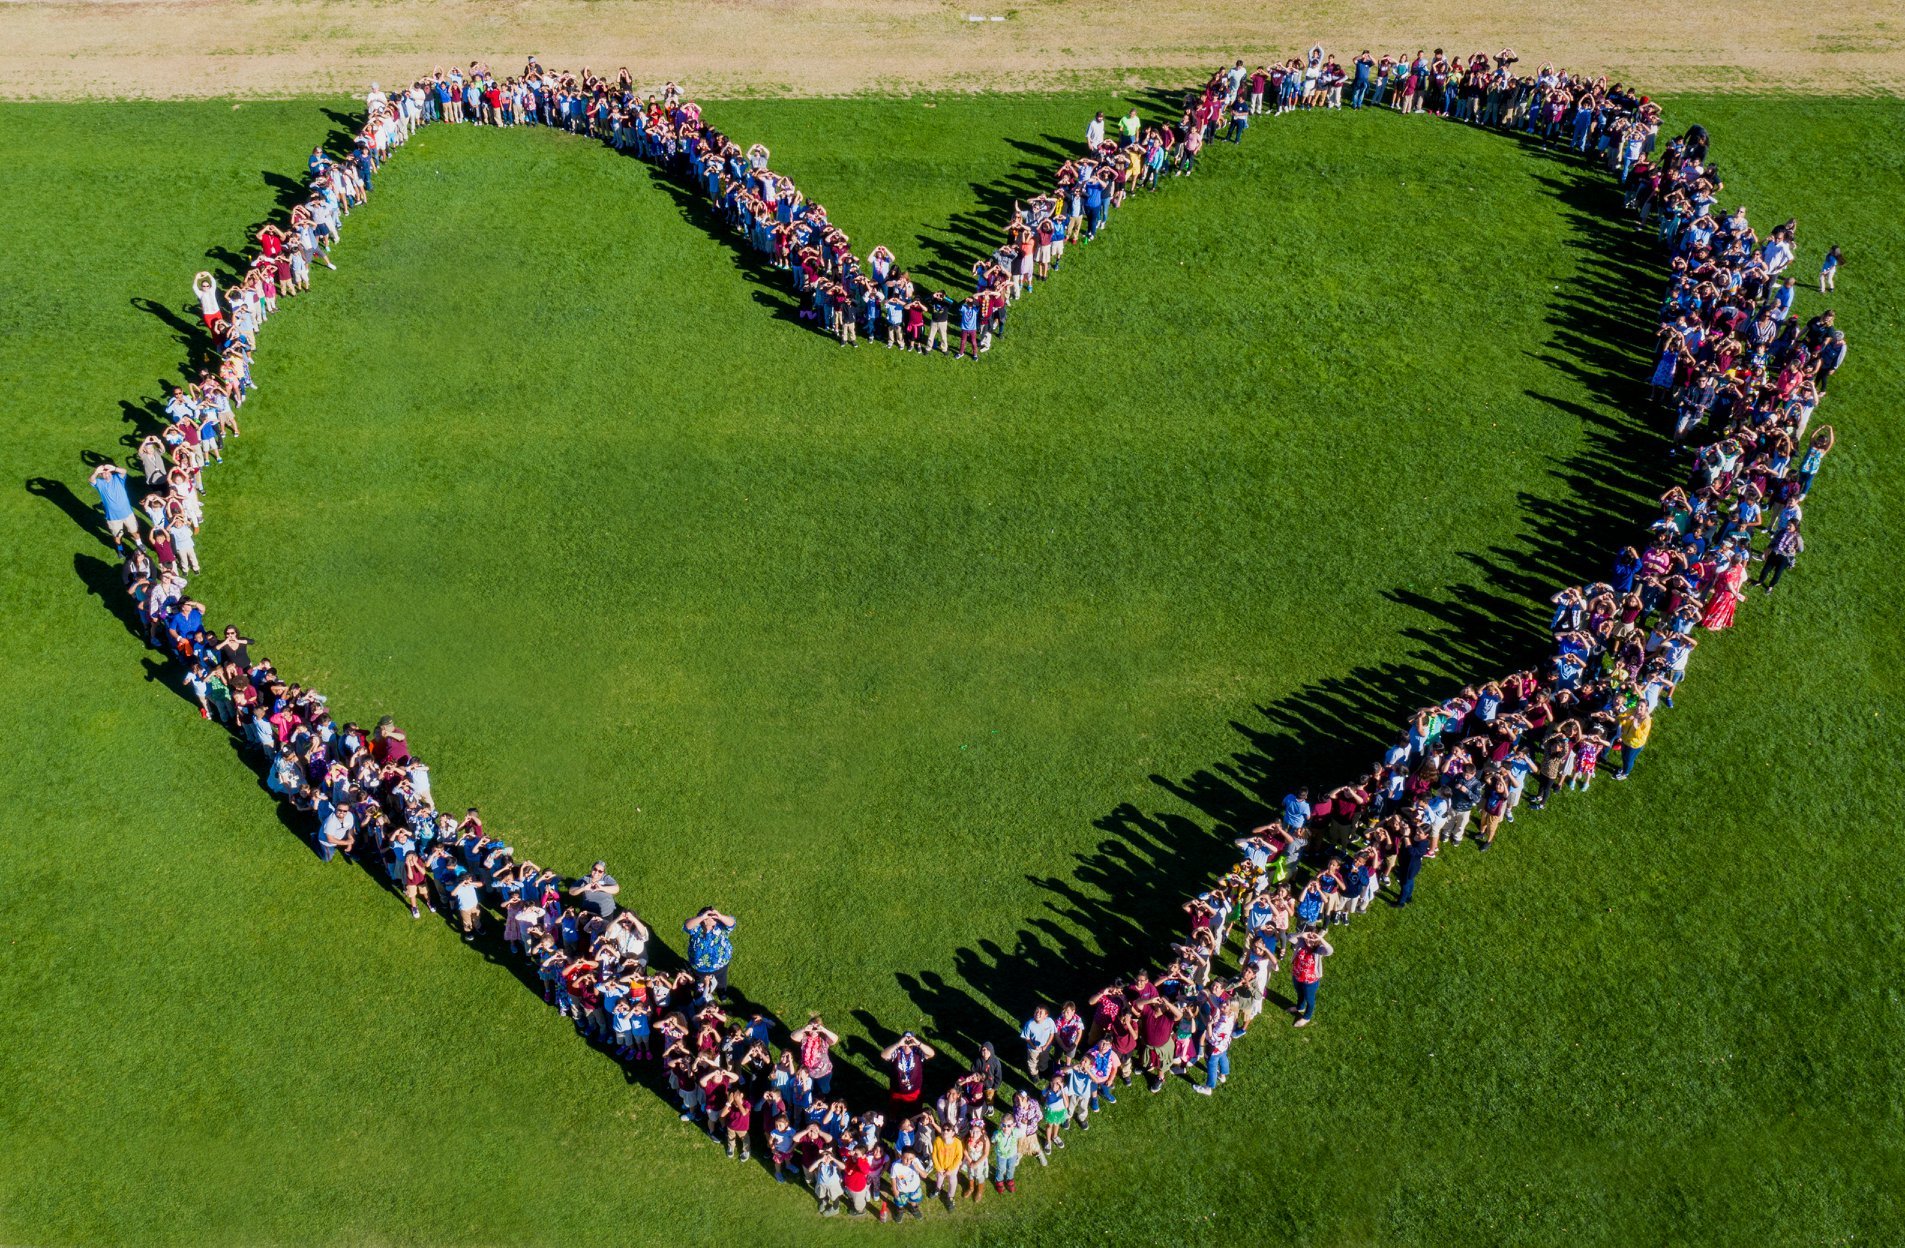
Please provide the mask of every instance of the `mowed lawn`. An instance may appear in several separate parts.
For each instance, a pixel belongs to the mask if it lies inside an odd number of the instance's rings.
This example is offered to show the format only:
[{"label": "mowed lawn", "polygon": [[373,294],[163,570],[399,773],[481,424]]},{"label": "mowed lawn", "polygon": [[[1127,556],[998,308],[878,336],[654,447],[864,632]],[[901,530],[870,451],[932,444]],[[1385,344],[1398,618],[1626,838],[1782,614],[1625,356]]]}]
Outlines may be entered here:
[{"label": "mowed lawn", "polygon": [[[979,365],[839,348],[798,321],[780,277],[745,260],[684,192],[596,144],[546,132],[426,131],[390,165],[317,284],[268,325],[235,453],[210,475],[197,595],[351,719],[397,715],[451,810],[477,803],[524,856],[570,871],[606,857],[631,904],[664,933],[706,903],[740,916],[736,986],[786,1020],[823,1009],[855,1059],[913,1027],[963,1061],[1027,1010],[1153,960],[1184,927],[1178,907],[1290,786],[1348,780],[1417,700],[1534,655],[1553,588],[1596,575],[1672,476],[1641,402],[1660,267],[1649,235],[1611,225],[1605,180],[1510,140],[1432,121],[1340,113],[1264,121],[1072,252]],[[1834,241],[1848,254],[1836,306],[1853,350],[1822,414],[1842,435],[1808,510],[1808,552],[1780,593],[1710,640],[1636,776],[1508,828],[1498,853],[1443,855],[1407,917],[1385,909],[1341,934],[1315,1029],[1253,1032],[1222,1095],[1129,1097],[1016,1195],[908,1230],[911,1238],[1007,1243],[1892,1243],[1905,1231],[1898,789],[1900,436],[1900,104],[1729,96],[1668,104],[1712,130],[1731,205],[1801,222],[1802,282]],[[355,866],[317,863],[238,756],[103,604],[112,552],[85,528],[87,451],[126,457],[145,402],[175,378],[188,280],[268,215],[341,104],[303,102],[0,107],[0,370],[10,402],[0,699],[0,1240],[171,1244],[813,1242],[811,1199],[731,1161],[545,1009],[513,972],[408,912]],[[946,288],[1112,95],[710,105],[743,143],[758,138],[847,231]]]}]

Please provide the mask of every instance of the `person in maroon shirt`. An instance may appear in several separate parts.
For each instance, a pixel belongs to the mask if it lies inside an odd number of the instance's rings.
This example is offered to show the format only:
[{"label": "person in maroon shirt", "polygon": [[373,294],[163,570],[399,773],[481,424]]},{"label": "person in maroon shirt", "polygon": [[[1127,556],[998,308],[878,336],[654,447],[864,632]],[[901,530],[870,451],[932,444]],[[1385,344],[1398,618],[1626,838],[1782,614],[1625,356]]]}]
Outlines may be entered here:
[{"label": "person in maroon shirt", "polygon": [[1154,996],[1144,1002],[1140,1010],[1139,1025],[1144,1048],[1142,1063],[1148,1079],[1151,1092],[1158,1093],[1164,1088],[1172,1056],[1175,1025],[1182,1014],[1181,1008],[1163,997]]},{"label": "person in maroon shirt", "polygon": [[935,1050],[908,1031],[899,1040],[882,1052],[882,1060],[888,1063],[890,1068],[890,1096],[896,1115],[904,1114],[919,1102],[923,1091],[925,1063],[937,1055]]}]

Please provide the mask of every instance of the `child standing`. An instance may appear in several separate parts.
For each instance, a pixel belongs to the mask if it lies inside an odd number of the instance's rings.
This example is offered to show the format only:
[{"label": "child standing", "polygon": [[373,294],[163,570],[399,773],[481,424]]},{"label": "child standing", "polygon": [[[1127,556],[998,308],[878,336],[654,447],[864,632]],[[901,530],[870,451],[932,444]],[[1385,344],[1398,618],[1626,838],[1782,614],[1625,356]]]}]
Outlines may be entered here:
[{"label": "child standing", "polygon": [[1819,289],[1822,294],[1832,292],[1836,287],[1836,272],[1842,260],[1841,250],[1836,244],[1829,248],[1822,263],[1819,281]]}]

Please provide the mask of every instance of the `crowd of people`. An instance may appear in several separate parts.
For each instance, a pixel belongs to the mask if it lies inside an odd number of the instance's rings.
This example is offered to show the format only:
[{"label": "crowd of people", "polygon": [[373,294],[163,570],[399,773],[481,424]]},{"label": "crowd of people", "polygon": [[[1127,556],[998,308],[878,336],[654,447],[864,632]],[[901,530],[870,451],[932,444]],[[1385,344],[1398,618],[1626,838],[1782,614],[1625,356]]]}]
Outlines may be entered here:
[{"label": "crowd of people", "polygon": [[[1172,125],[1092,118],[1084,153],[1060,167],[1049,193],[1017,206],[998,251],[975,265],[978,293],[957,305],[936,291],[926,304],[884,247],[856,260],[845,235],[769,166],[765,147],[743,149],[708,126],[674,86],[639,98],[626,71],[615,82],[540,70],[501,80],[479,65],[368,96],[368,118],[347,156],[312,152],[307,192],[282,224],[264,228],[245,274],[224,285],[201,273],[192,287],[213,350],[165,401],[166,425],[137,446],[138,501],[127,469],[106,462],[92,474],[144,639],[176,661],[198,709],[252,747],[268,788],[307,822],[319,857],[353,860],[382,876],[415,917],[437,912],[468,941],[492,938],[532,968],[548,1004],[622,1062],[655,1070],[690,1121],[745,1162],[760,1152],[777,1179],[807,1183],[823,1211],[922,1217],[922,1205],[1013,1192],[1022,1162],[1044,1166],[1140,1080],[1154,1094],[1179,1078],[1207,1097],[1227,1083],[1233,1046],[1277,1000],[1297,1028],[1313,1023],[1330,944],[1390,886],[1394,906],[1412,905],[1426,863],[1466,845],[1489,851],[1520,812],[1635,769],[1703,634],[1732,626],[1750,579],[1771,594],[1802,552],[1803,506],[1834,438],[1813,416],[1846,352],[1831,310],[1803,319],[1794,307],[1798,222],[1761,234],[1720,198],[1724,187],[1699,127],[1661,142],[1657,108],[1621,86],[1552,70],[1517,76],[1514,56],[1355,58],[1347,69],[1319,48],[1275,68],[1216,72]],[[1238,838],[1235,867],[1187,902],[1183,936],[1150,967],[1022,1021],[1023,1060],[1010,1069],[989,1043],[936,1095],[926,1085],[936,1047],[908,1031],[879,1054],[890,1084],[884,1104],[851,1108],[832,1089],[840,1038],[819,1014],[781,1036],[768,1014],[738,1006],[728,983],[737,919],[709,907],[685,921],[686,966],[665,971],[649,958],[653,936],[602,861],[573,877],[523,858],[470,807],[459,816],[436,804],[430,773],[393,721],[337,722],[323,694],[284,675],[238,627],[213,628],[190,589],[208,472],[239,433],[258,338],[281,301],[305,289],[388,158],[424,123],[547,124],[595,135],[692,176],[754,247],[789,269],[820,321],[852,343],[857,318],[899,347],[943,351],[956,312],[962,355],[982,353],[1010,303],[1059,264],[1066,241],[1093,239],[1128,192],[1191,169],[1206,140],[1239,136],[1257,112],[1337,106],[1347,85],[1352,107],[1381,106],[1533,132],[1607,166],[1640,225],[1657,230],[1669,267],[1652,389],[1689,467],[1641,538],[1616,553],[1605,579],[1554,595],[1551,650],[1540,664],[1470,685],[1414,714],[1360,776],[1328,791],[1295,790],[1267,823]],[[1820,291],[1831,290],[1838,248],[1827,251]]]}]

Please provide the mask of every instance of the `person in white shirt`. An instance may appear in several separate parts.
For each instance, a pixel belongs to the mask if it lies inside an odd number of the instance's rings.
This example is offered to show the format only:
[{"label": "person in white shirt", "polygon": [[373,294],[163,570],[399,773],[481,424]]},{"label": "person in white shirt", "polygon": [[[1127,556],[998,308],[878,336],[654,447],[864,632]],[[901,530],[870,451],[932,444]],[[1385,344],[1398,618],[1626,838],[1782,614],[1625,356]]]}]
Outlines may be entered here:
[{"label": "person in white shirt", "polygon": [[1101,110],[1094,117],[1087,127],[1086,140],[1088,148],[1095,150],[1104,143],[1106,134],[1105,115]]}]

